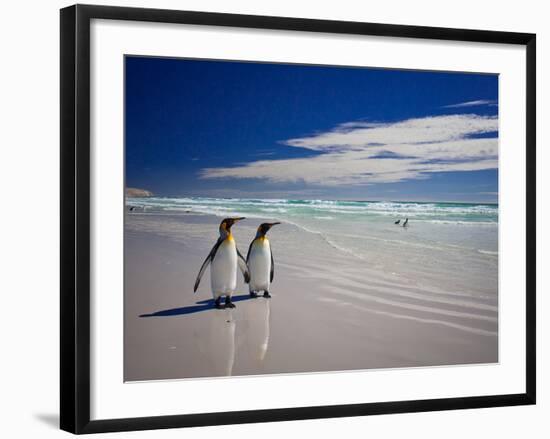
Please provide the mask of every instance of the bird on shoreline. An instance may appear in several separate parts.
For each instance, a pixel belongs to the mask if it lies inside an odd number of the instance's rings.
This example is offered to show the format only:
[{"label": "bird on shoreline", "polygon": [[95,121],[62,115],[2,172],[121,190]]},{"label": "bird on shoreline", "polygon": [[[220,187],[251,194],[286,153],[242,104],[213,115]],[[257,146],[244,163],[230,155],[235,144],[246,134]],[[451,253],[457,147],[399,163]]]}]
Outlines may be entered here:
[{"label": "bird on shoreline", "polygon": [[399,219],[393,223],[396,225],[399,225],[401,220]]},{"label": "bird on shoreline", "polygon": [[225,308],[236,308],[231,299],[236,289],[237,283],[237,271],[239,268],[244,277],[245,284],[249,282],[250,278],[247,264],[237,247],[233,236],[231,232],[231,227],[237,222],[244,219],[242,216],[237,218],[226,218],[220,223],[219,230],[220,236],[203,263],[199,271],[194,287],[194,292],[197,291],[201,279],[208,265],[211,264],[211,288],[216,308],[222,309],[221,300],[225,294]]},{"label": "bird on shoreline", "polygon": [[408,224],[409,219],[407,217],[404,223],[403,222],[403,227],[406,227]]},{"label": "bird on shoreline", "polygon": [[255,237],[250,244],[247,255],[246,262],[249,268],[250,275],[249,290],[250,296],[254,298],[258,297],[258,292],[263,290],[263,297],[270,298],[271,296],[269,292],[270,286],[274,276],[274,262],[271,248],[269,240],[265,234],[275,225],[281,224],[278,222],[273,223],[264,223],[259,226]]}]

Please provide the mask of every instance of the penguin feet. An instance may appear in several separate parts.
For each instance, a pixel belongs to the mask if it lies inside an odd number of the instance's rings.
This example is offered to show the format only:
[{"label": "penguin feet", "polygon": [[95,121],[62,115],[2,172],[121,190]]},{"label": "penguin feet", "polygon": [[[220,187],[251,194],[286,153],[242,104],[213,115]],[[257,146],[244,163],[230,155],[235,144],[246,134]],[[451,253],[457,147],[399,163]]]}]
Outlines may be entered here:
[{"label": "penguin feet", "polygon": [[249,293],[251,298],[257,298],[258,296],[258,294],[254,291],[250,291],[250,293]]},{"label": "penguin feet", "polygon": [[263,297],[266,298],[270,298],[272,297],[268,291],[264,291]]},{"label": "penguin feet", "polygon": [[225,308],[236,308],[236,307],[231,300],[232,299],[228,296],[226,296],[225,304]]},{"label": "penguin feet", "polygon": [[224,307],[221,303],[221,296],[217,298],[214,303],[216,309],[224,309]]}]

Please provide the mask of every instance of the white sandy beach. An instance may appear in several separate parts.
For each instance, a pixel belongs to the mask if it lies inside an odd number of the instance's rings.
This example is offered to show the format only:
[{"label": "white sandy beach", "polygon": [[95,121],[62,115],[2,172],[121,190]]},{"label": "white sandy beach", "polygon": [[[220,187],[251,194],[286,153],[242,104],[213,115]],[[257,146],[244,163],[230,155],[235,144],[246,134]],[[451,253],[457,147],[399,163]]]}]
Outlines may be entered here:
[{"label": "white sandy beach", "polygon": [[[275,261],[275,277],[271,289],[272,299],[249,299],[247,287],[240,277],[234,310],[217,310],[212,307],[209,273],[204,277],[196,295],[192,290],[197,271],[217,238],[220,216],[139,211],[127,214],[125,230],[125,335],[124,376],[126,381],[307,372],[485,363],[498,362],[498,306],[496,262],[471,259],[457,266],[451,253],[447,264],[444,252],[439,256],[443,272],[456,273],[434,279],[433,260],[426,259],[425,270],[419,270],[423,262],[417,253],[407,254],[407,249],[390,249],[390,254],[379,255],[384,267],[394,263],[390,270],[357,255],[334,247],[321,234],[312,233],[288,223],[273,228],[269,233]],[[234,226],[233,232],[241,252],[245,254],[261,218],[250,218]],[[476,271],[484,264],[494,268],[484,276]],[[416,258],[412,274],[406,258]],[[392,260],[391,251],[401,254]],[[387,229],[393,234],[402,230]]]}]

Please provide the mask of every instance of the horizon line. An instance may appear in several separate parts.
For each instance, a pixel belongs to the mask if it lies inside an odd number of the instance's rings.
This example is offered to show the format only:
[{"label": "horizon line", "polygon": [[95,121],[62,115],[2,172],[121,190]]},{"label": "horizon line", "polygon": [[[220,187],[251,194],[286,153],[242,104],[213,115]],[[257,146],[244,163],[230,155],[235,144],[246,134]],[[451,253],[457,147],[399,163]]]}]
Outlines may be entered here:
[{"label": "horizon line", "polygon": [[499,205],[499,201],[489,201],[485,202],[479,201],[460,201],[438,200],[410,200],[388,199],[356,199],[314,198],[294,198],[272,197],[267,196],[263,197],[238,197],[216,196],[177,195],[155,195],[148,197],[133,197],[125,195],[125,199],[131,198],[135,199],[144,198],[194,198],[234,200],[234,199],[245,200],[259,200],[266,199],[270,200],[277,199],[292,201],[314,201],[318,200],[325,201],[337,201],[360,202],[381,202],[404,203],[433,203],[458,204]]}]

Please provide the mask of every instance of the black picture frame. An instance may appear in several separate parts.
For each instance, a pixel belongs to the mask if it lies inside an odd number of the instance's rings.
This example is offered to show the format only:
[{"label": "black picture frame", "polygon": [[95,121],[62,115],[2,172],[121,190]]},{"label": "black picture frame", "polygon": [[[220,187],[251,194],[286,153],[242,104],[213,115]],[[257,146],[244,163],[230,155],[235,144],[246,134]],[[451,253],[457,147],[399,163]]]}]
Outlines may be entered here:
[{"label": "black picture frame", "polygon": [[[61,310],[60,333],[60,427],[75,434],[262,422],[414,412],[535,404],[536,398],[536,218],[536,34],[335,21],[282,17],[275,17],[104,6],[75,5],[60,10],[60,73],[61,189],[61,269],[60,304]],[[527,150],[526,213],[526,358],[525,393],[436,399],[230,412],[97,420],[90,420],[90,143],[90,23],[92,19],[122,20],[299,31],[472,42],[511,44],[526,46],[526,146]]]}]

